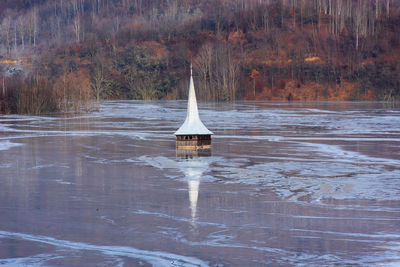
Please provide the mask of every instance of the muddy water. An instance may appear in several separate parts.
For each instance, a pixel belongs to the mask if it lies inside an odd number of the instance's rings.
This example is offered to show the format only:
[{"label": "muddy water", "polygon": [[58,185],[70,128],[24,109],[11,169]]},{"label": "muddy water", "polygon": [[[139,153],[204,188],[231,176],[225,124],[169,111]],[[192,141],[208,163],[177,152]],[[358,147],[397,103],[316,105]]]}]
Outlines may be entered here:
[{"label": "muddy water", "polygon": [[186,117],[186,102],[145,102],[116,101],[103,103],[101,112],[76,116],[0,116],[0,265],[9,266],[149,266],[233,266],[294,265],[315,266],[326,265],[395,266],[400,264],[400,108],[379,103],[347,103],[343,102],[301,103],[278,103],[242,102],[235,104],[200,104],[200,115],[207,127],[215,133],[212,150],[198,154],[176,150],[173,133]]}]

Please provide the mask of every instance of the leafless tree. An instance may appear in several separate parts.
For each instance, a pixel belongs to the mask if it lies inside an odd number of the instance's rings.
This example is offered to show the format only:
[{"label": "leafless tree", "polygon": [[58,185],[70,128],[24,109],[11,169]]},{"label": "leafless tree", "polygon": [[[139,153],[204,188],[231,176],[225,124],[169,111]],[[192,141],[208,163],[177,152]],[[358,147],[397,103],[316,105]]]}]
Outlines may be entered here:
[{"label": "leafless tree", "polygon": [[24,18],[21,16],[19,16],[17,20],[18,29],[20,41],[21,41],[22,48],[24,51],[25,47],[25,34],[26,30],[25,26],[26,26]]},{"label": "leafless tree", "polygon": [[75,35],[75,39],[77,43],[80,43],[80,39],[81,25],[81,19],[79,15],[76,15],[73,22],[73,30]]},{"label": "leafless tree", "polygon": [[389,17],[390,15],[390,0],[386,0],[386,16]]},{"label": "leafless tree", "polygon": [[7,50],[8,55],[11,51],[10,44],[11,24],[11,21],[9,17],[5,17],[2,22],[1,26],[1,30],[2,38],[4,38],[4,42],[7,49]]},{"label": "leafless tree", "polygon": [[212,100],[227,100],[234,101],[236,97],[236,92],[238,88],[239,76],[239,66],[237,61],[235,61],[231,48],[221,41],[214,44],[210,43],[203,46],[195,60],[195,68],[199,74],[198,78],[201,86],[199,96]]},{"label": "leafless tree", "polygon": [[99,58],[96,58],[93,70],[92,77],[92,86],[97,104],[97,105],[99,109],[100,103],[100,96],[102,92],[103,92],[106,85],[106,79],[104,75],[104,72],[105,64],[102,58],[98,57]]}]

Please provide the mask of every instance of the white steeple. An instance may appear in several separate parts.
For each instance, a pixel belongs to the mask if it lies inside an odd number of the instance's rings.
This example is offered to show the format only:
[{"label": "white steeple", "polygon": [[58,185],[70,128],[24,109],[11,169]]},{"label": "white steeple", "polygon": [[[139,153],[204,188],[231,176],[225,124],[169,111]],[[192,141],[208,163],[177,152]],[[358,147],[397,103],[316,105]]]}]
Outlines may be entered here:
[{"label": "white steeple", "polygon": [[175,135],[212,135],[213,133],[207,129],[200,119],[198,112],[197,103],[194,87],[193,79],[192,74],[192,64],[191,69],[190,84],[188,101],[187,114],[185,122],[182,125],[175,133]]}]

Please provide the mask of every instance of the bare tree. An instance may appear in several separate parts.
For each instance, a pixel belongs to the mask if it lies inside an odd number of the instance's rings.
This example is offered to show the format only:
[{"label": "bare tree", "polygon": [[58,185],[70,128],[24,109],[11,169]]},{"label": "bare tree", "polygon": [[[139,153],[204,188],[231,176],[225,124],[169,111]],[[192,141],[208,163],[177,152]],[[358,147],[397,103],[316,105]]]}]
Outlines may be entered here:
[{"label": "bare tree", "polygon": [[16,23],[18,25],[18,29],[19,35],[21,42],[23,51],[25,48],[25,31],[26,33],[24,19],[22,16],[19,16]]},{"label": "bare tree", "polygon": [[203,46],[195,60],[195,66],[199,74],[198,79],[200,80],[201,90],[198,96],[213,100],[227,100],[234,101],[236,97],[236,92],[238,87],[239,75],[239,67],[238,62],[234,59],[231,48],[221,41],[215,44],[209,43]]},{"label": "bare tree", "polygon": [[38,26],[38,13],[36,8],[34,7],[32,15],[33,16],[32,20],[33,28],[33,44],[35,47],[37,42]]},{"label": "bare tree", "polygon": [[386,0],[386,16],[389,17],[390,15],[390,0]]},{"label": "bare tree", "polygon": [[8,55],[11,51],[10,43],[11,21],[9,17],[5,17],[2,22],[1,27],[1,32],[5,40],[4,41],[7,51]]},{"label": "bare tree", "polygon": [[207,42],[202,48],[196,58],[194,62],[195,66],[195,69],[199,72],[200,76],[201,93],[197,95],[201,97],[208,99],[215,99],[215,91],[212,87],[213,75],[214,77],[213,67],[214,49],[213,44]]},{"label": "bare tree", "polygon": [[12,25],[12,31],[14,39],[14,49],[16,52],[17,48],[17,39],[18,31],[18,27],[17,22],[16,24],[14,20],[14,23]]},{"label": "bare tree", "polygon": [[81,19],[79,15],[76,15],[73,22],[73,28],[75,36],[75,39],[77,43],[80,43],[80,39],[81,23]]},{"label": "bare tree", "polygon": [[2,95],[5,96],[6,92],[5,80],[5,76],[3,74],[2,81]]},{"label": "bare tree", "polygon": [[94,65],[92,76],[92,87],[94,92],[97,105],[98,109],[100,105],[100,96],[104,90],[104,89],[106,85],[106,79],[104,75],[104,71],[105,65],[102,58],[98,57]]},{"label": "bare tree", "polygon": [[379,0],[375,0],[375,19],[378,19],[380,12],[379,4]]}]

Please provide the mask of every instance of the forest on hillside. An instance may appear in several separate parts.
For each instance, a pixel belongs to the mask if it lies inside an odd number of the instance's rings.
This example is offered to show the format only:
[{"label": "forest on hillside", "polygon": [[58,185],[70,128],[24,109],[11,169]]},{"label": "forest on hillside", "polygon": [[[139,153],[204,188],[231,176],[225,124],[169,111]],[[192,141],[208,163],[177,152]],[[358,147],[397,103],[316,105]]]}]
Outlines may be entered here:
[{"label": "forest on hillside", "polygon": [[193,61],[194,75],[198,99],[210,101],[234,101],[242,99],[275,100],[371,100],[400,101],[400,2],[390,0],[165,0],[2,0],[0,4],[0,113],[32,113],[37,114],[45,112],[91,109],[102,99],[181,99],[187,96],[189,65]]}]

